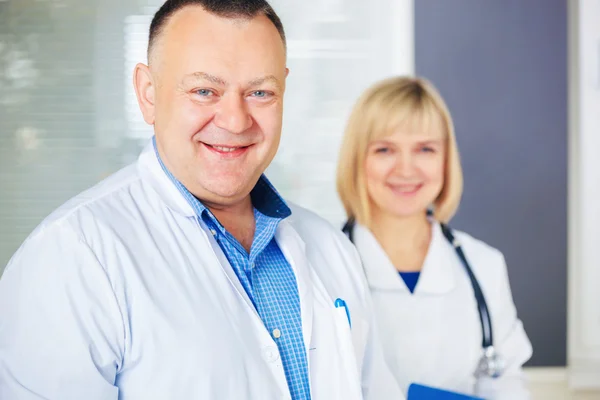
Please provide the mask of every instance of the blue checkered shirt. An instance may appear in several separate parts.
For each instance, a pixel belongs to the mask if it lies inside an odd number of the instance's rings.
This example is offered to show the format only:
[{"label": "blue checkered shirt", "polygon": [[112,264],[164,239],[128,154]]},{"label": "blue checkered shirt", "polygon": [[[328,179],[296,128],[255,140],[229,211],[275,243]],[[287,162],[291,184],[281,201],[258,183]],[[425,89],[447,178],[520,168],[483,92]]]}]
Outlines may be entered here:
[{"label": "blue checkered shirt", "polygon": [[266,328],[278,346],[291,396],[295,400],[310,399],[310,390],[307,357],[302,330],[300,302],[295,275],[293,270],[281,251],[274,238],[276,228],[281,220],[291,215],[291,211],[264,175],[261,177],[251,193],[256,227],[250,254],[243,247],[219,222],[210,211],[179,182],[167,169],[160,158],[153,138],[156,155],[163,170],[214,235],[262,320]]}]

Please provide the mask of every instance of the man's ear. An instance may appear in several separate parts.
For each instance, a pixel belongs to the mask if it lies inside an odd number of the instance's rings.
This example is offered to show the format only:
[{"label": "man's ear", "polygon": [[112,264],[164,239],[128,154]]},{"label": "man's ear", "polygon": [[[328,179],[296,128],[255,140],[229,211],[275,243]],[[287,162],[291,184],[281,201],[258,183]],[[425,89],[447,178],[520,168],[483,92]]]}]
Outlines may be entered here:
[{"label": "man's ear", "polygon": [[145,122],[152,126],[155,121],[155,85],[150,71],[148,66],[144,64],[138,63],[134,69],[133,82],[139,106],[144,118]]}]

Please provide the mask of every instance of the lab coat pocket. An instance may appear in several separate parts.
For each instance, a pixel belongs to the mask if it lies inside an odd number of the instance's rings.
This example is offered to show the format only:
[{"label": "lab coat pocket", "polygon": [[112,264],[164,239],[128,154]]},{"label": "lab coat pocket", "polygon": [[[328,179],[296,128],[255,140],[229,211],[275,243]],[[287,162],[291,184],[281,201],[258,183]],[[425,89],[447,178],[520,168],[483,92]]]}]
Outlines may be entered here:
[{"label": "lab coat pocket", "polygon": [[[361,385],[360,372],[362,364],[362,358],[357,358],[359,346],[363,341],[361,338],[361,331],[365,328],[360,319],[352,322],[352,327],[345,309],[343,308],[335,308],[334,315],[335,328],[337,339],[343,359],[343,365],[345,374],[348,378],[350,387],[357,385],[357,390],[361,392]],[[362,344],[362,351],[364,351],[364,344]]]},{"label": "lab coat pocket", "polygon": [[358,315],[352,314],[351,327],[350,331],[352,342],[354,349],[354,353],[359,375],[360,377],[362,374],[362,369],[369,331],[369,325],[366,320]]},{"label": "lab coat pocket", "polygon": [[315,307],[313,332],[309,354],[312,399],[341,400],[358,400],[362,398],[362,387],[357,365],[352,335],[347,316],[344,308],[336,308],[332,305],[324,307]]}]

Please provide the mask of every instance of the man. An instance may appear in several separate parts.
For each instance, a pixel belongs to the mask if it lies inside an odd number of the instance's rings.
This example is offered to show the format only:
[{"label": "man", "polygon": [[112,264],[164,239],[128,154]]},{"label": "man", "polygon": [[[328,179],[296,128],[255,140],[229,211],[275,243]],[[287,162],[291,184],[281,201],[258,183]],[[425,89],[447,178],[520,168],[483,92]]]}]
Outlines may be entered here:
[{"label": "man", "polygon": [[277,152],[281,129],[286,70],[285,34],[279,18],[264,0],[168,0],[156,14],[150,27],[149,66],[138,64],[133,78],[144,121],[154,126],[155,137],[134,165],[127,167],[59,208],[32,233],[9,263],[0,284],[0,399],[21,399],[293,399],[394,399],[402,396],[385,366],[373,327],[370,300],[356,253],[341,233],[310,212],[286,204],[262,174]]}]

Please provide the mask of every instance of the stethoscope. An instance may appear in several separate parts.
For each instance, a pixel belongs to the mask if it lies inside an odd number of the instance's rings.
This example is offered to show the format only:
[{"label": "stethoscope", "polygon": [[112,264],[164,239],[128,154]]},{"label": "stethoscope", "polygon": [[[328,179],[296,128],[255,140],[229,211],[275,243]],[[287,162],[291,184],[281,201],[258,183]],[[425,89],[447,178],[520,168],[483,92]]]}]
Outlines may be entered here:
[{"label": "stethoscope", "polygon": [[[504,368],[504,364],[502,359],[497,352],[493,344],[493,337],[491,317],[484,295],[478,281],[475,276],[460,243],[455,237],[451,229],[446,224],[440,223],[441,229],[443,234],[447,240],[453,247],[457,255],[464,267],[469,277],[474,293],[477,305],[482,332],[482,344],[483,354],[479,361],[474,374],[476,378],[484,377],[497,378],[502,375]],[[350,219],[344,225],[342,230],[354,244],[354,237],[353,233],[355,224],[354,220]],[[430,211],[427,215],[431,216]]]}]

